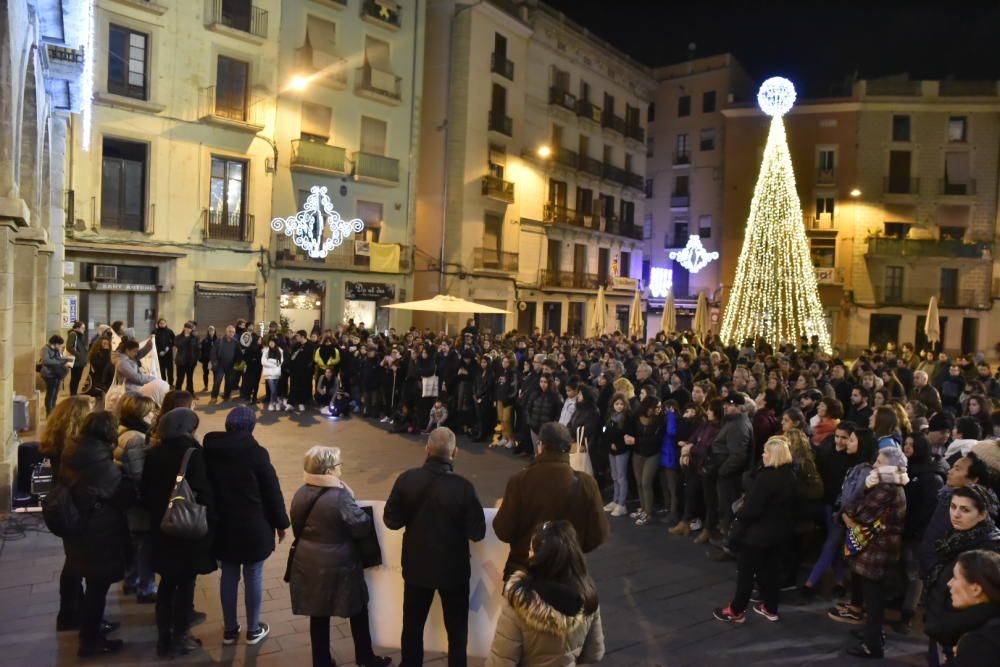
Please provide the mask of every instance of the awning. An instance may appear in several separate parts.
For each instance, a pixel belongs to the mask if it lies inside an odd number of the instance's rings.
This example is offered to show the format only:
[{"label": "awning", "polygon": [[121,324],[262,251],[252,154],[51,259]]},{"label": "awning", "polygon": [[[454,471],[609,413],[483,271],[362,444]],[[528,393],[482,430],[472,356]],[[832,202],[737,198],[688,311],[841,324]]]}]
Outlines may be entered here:
[{"label": "awning", "polygon": [[195,283],[196,290],[200,292],[217,293],[225,293],[229,294],[236,293],[255,293],[257,288],[253,285],[200,282]]}]

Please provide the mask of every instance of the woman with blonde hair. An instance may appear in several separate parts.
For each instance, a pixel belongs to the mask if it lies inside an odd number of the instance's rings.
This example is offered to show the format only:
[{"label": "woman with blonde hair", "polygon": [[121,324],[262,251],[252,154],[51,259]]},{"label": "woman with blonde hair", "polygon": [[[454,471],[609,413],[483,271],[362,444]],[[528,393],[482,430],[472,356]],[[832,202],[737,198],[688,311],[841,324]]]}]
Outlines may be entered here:
[{"label": "woman with blonde hair", "polygon": [[[84,421],[93,408],[94,400],[88,396],[79,395],[66,398],[59,402],[48,417],[40,445],[40,453],[50,461],[53,480],[58,479],[63,452],[68,442],[78,437],[82,430]],[[57,617],[57,631],[78,630],[80,613],[83,596],[82,577],[68,571],[64,562],[59,582],[60,607]]]},{"label": "woman with blonde hair", "polygon": [[[140,488],[147,447],[147,433],[156,414],[156,404],[151,397],[126,395],[119,404],[120,415],[117,444],[114,451],[114,461],[121,466],[124,476],[130,480],[136,489]],[[127,595],[135,593],[140,604],[154,604],[156,597],[156,581],[153,569],[150,536],[150,519],[148,511],[138,503],[125,511],[133,547],[132,559],[126,573],[123,592]]]},{"label": "woman with blonde hair", "polygon": [[762,454],[763,468],[756,476],[741,508],[737,511],[729,538],[730,547],[738,552],[737,584],[735,593],[728,607],[715,609],[714,618],[725,622],[742,623],[746,620],[746,611],[755,579],[759,583],[763,601],[754,605],[752,610],[772,622],[778,621],[779,585],[779,569],[782,558],[782,552],[792,528],[792,506],[794,499],[795,477],[792,454],[787,436],[773,436],[765,443]]}]

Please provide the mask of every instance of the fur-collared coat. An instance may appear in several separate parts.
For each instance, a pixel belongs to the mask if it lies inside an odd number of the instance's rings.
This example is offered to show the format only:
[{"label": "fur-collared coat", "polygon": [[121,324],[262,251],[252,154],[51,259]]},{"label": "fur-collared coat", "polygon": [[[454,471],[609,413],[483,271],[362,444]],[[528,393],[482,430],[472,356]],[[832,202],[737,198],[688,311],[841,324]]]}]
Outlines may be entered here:
[{"label": "fur-collared coat", "polygon": [[585,613],[583,601],[578,594],[567,587],[551,582],[534,581],[525,571],[516,571],[505,585],[501,613],[486,667],[505,667],[519,665],[529,665],[533,667],[569,667],[579,664],[592,664],[601,661],[605,651],[603,631],[599,607],[589,614]]}]

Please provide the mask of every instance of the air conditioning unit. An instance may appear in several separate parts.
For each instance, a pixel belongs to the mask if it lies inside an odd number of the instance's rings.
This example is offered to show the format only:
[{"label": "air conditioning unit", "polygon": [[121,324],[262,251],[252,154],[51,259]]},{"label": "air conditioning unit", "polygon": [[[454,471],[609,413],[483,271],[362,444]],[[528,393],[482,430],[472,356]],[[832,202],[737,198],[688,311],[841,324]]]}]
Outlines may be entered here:
[{"label": "air conditioning unit", "polygon": [[92,280],[100,282],[115,282],[118,280],[117,269],[119,267],[112,265],[94,265],[93,268]]}]

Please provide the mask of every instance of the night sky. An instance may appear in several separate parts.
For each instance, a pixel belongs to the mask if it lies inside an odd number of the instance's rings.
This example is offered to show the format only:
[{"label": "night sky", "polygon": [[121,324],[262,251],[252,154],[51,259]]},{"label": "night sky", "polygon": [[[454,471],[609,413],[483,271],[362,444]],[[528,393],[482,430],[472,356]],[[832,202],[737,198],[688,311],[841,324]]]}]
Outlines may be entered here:
[{"label": "night sky", "polygon": [[855,73],[862,79],[907,72],[915,79],[1000,79],[1000,2],[891,2],[884,0],[853,2],[822,0],[736,2],[607,0],[586,2],[579,0],[544,0],[545,2],[646,65],[654,66],[687,60],[689,43],[696,43],[695,57],[732,51],[757,82],[775,73],[789,77],[806,96],[819,97],[845,93],[844,82]]}]

